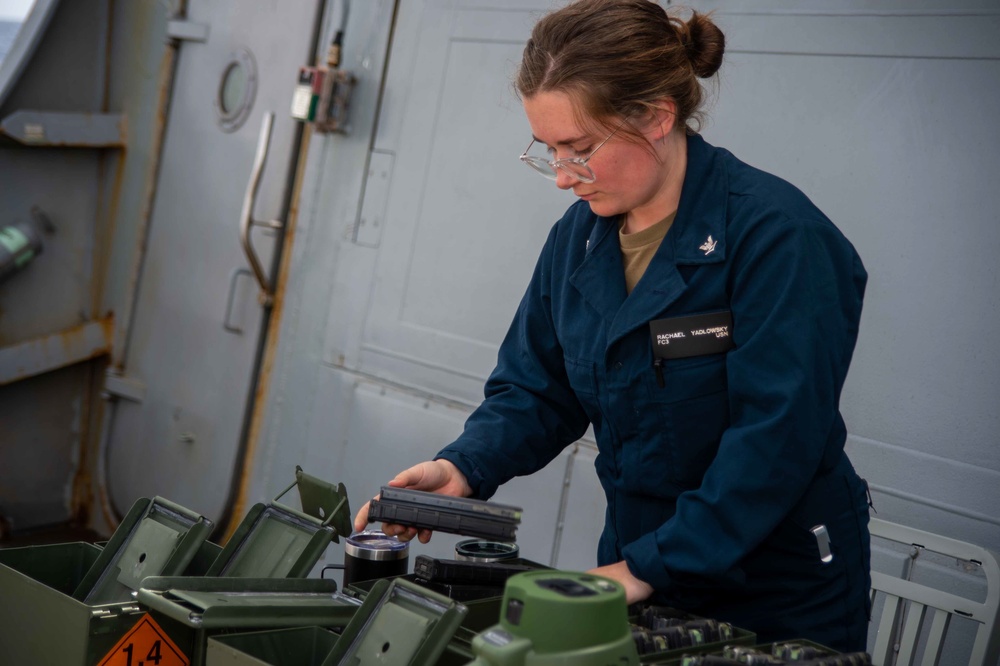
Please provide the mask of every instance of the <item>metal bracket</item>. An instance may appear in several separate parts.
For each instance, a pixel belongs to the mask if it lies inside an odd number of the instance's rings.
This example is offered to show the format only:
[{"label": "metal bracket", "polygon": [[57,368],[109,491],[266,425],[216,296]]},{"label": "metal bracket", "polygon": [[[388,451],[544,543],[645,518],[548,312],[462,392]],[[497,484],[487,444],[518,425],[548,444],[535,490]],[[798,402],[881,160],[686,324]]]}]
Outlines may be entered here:
[{"label": "metal bracket", "polygon": [[209,35],[209,25],[185,20],[176,19],[168,21],[166,33],[168,38],[181,41],[202,42],[206,42]]},{"label": "metal bracket", "polygon": [[124,116],[119,114],[43,112],[37,111],[19,110],[4,118],[0,123],[0,133],[5,135],[24,145],[47,147],[113,148],[121,148],[125,146],[125,123]]},{"label": "metal bracket", "polygon": [[112,605],[113,611],[105,611],[99,615],[97,611],[92,612],[93,617],[99,620],[116,620],[123,616],[128,615],[137,614],[143,612],[140,606],[136,605],[123,605],[125,606]]},{"label": "metal bracket", "polygon": [[146,389],[146,385],[138,380],[126,377],[111,370],[106,372],[103,391],[106,397],[112,397],[123,398],[132,402],[138,403],[142,403],[145,397]]},{"label": "metal bracket", "polygon": [[110,316],[104,319],[92,321],[55,333],[9,346],[0,346],[0,386],[1,386],[104,355],[109,354],[111,350],[111,340],[114,328],[113,318]]},{"label": "metal bracket", "polygon": [[315,124],[317,132],[328,133],[332,132],[345,134],[349,131],[348,114],[349,105],[357,80],[352,73],[336,68],[327,71],[323,81],[323,87],[319,106],[320,112]]},{"label": "metal bracket", "polygon": [[[295,481],[281,492],[273,501],[276,502],[293,488],[297,487],[303,512],[322,521],[323,526],[332,525],[339,535],[349,536],[352,531],[351,515],[346,488],[343,483],[335,484],[307,474],[297,465],[295,469]],[[338,541],[335,535],[334,542]]]}]

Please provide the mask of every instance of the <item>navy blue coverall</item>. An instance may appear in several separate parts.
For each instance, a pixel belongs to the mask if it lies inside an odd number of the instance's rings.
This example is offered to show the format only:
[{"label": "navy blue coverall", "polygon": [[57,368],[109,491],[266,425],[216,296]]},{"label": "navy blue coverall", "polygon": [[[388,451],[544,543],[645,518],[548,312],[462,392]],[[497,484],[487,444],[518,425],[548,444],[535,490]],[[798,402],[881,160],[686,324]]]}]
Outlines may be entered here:
[{"label": "navy blue coverall", "polygon": [[[761,641],[806,638],[843,651],[864,649],[868,623],[869,545],[867,489],[844,454],[846,427],[837,407],[856,340],[867,276],[856,251],[835,226],[801,192],[783,180],[749,166],[694,134],[687,136],[688,165],[675,221],[637,286],[627,295],[617,231],[619,219],[596,216],[585,201],[576,202],[552,229],[485,388],[485,400],[470,417],[460,438],[437,454],[462,470],[477,497],[489,498],[504,481],[539,470],[593,425],[599,450],[595,465],[608,502],[597,558],[600,566],[625,560],[632,573],[656,589],[651,600],[754,630]],[[656,377],[649,321],[726,310],[732,311],[732,350],[666,361]],[[824,564],[812,528],[822,523],[829,530],[833,560]]]}]

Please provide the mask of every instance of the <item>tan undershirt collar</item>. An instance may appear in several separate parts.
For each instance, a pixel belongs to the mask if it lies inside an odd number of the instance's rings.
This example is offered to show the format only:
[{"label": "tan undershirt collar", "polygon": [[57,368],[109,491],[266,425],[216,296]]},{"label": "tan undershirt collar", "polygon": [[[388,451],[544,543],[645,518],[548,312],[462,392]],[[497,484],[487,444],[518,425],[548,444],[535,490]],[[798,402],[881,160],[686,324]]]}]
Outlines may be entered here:
[{"label": "tan undershirt collar", "polygon": [[624,234],[625,218],[623,217],[619,227],[619,239],[625,274],[627,291],[629,294],[641,278],[671,226],[676,215],[676,211],[657,223],[643,230],[629,234]]}]

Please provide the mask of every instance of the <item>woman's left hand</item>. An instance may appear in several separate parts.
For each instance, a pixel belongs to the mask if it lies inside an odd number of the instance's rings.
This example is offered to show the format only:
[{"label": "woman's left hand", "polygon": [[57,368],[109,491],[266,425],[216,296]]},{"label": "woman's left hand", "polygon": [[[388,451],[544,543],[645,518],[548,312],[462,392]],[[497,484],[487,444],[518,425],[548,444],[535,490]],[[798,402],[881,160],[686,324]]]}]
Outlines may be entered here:
[{"label": "woman's left hand", "polygon": [[616,581],[625,587],[626,603],[630,604],[645,600],[654,592],[651,585],[635,577],[628,568],[625,560],[617,563],[591,569],[586,573],[602,576]]}]

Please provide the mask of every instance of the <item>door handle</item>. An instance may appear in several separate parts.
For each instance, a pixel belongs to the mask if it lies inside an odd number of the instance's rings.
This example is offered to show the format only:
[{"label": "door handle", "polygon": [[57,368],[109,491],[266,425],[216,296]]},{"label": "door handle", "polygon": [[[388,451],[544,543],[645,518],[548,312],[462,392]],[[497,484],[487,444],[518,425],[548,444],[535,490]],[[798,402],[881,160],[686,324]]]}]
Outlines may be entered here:
[{"label": "door handle", "polygon": [[234,304],[235,300],[237,283],[240,275],[252,275],[250,270],[240,267],[233,272],[230,279],[230,283],[223,323],[223,327],[226,331],[237,334],[243,334],[243,328],[230,324]]},{"label": "door handle", "polygon": [[274,290],[252,245],[251,230],[255,225],[281,231],[285,224],[279,220],[254,220],[253,212],[264,166],[269,149],[270,138],[274,117],[273,112],[265,112],[250,176],[244,197],[240,223],[240,236],[241,244],[260,290],[258,300],[263,307],[270,308],[273,304]]}]

